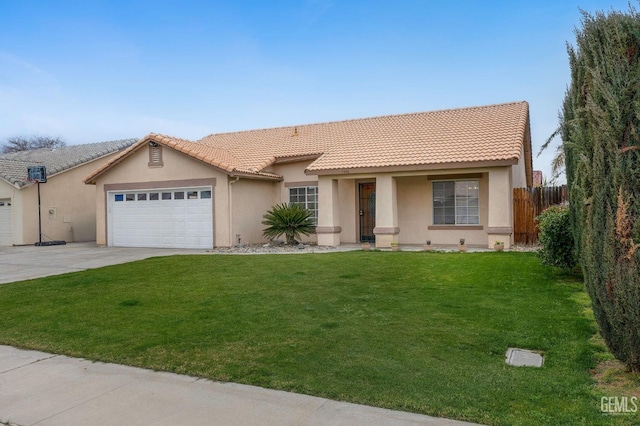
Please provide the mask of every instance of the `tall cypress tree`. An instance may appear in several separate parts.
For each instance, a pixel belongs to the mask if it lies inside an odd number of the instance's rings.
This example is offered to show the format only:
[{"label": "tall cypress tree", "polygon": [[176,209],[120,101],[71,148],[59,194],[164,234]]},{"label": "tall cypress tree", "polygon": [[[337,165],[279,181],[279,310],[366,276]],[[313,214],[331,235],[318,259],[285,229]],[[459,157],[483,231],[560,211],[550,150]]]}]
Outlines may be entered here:
[{"label": "tall cypress tree", "polygon": [[578,257],[583,271],[586,289],[591,299],[594,313],[602,335],[610,351],[632,371],[640,372],[640,16],[632,6],[627,13],[615,12],[590,14],[583,12],[582,27],[576,31],[576,47],[568,46],[571,74],[571,82],[566,94],[560,121],[565,156],[572,225]]}]

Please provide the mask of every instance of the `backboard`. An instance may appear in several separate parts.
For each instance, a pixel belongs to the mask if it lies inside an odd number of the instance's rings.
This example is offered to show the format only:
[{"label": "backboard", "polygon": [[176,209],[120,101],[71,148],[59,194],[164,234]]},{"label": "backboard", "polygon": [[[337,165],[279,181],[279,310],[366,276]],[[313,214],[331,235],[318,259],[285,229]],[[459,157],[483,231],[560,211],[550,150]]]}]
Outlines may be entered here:
[{"label": "backboard", "polygon": [[27,180],[36,182],[41,183],[47,183],[46,166],[28,166],[28,173]]}]

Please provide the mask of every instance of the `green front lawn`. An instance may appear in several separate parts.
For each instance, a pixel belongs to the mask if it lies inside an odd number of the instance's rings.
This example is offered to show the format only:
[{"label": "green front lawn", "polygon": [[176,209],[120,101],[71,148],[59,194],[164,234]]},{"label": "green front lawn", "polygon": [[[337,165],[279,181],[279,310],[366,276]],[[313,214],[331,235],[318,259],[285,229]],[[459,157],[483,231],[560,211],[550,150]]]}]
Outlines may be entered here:
[{"label": "green front lawn", "polygon": [[[542,266],[533,253],[425,253],[355,252],[304,255],[217,256],[213,255],[166,257],[0,286],[0,343],[99,360],[304,393],[340,400],[488,424],[606,424],[631,421],[630,417],[601,415],[599,398],[589,373],[603,349],[589,342],[596,329],[580,281]],[[505,366],[504,357],[508,346],[544,351],[545,363],[542,369]]]}]

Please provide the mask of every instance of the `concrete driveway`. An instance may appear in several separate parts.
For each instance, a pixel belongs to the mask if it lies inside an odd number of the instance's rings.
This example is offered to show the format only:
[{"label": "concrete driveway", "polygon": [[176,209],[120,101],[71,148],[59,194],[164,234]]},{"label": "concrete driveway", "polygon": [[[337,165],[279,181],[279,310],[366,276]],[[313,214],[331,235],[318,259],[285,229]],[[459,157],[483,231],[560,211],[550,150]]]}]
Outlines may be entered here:
[{"label": "concrete driveway", "polygon": [[140,260],[151,257],[181,254],[205,254],[206,250],[186,249],[123,248],[99,246],[92,242],[90,243],[72,243],[56,246],[28,246],[6,247],[0,246],[0,284],[54,275]]}]

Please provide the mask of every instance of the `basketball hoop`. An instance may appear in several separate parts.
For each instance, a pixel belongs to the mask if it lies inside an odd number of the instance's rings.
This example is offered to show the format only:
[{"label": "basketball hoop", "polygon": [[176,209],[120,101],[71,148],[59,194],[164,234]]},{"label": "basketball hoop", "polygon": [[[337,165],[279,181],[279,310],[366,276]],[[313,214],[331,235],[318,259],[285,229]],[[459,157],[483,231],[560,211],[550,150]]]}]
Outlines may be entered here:
[{"label": "basketball hoop", "polygon": [[39,241],[34,244],[37,246],[43,246],[54,245],[67,244],[63,241],[46,241],[46,242],[42,240],[42,226],[41,207],[41,203],[40,184],[48,182],[47,181],[46,169],[45,166],[28,166],[27,171],[27,182],[34,182],[37,184],[38,214],[38,220],[39,224],[38,228],[39,237]]},{"label": "basketball hoop", "polygon": [[42,183],[46,183],[47,181],[46,166],[28,166],[27,175],[27,181]]}]

